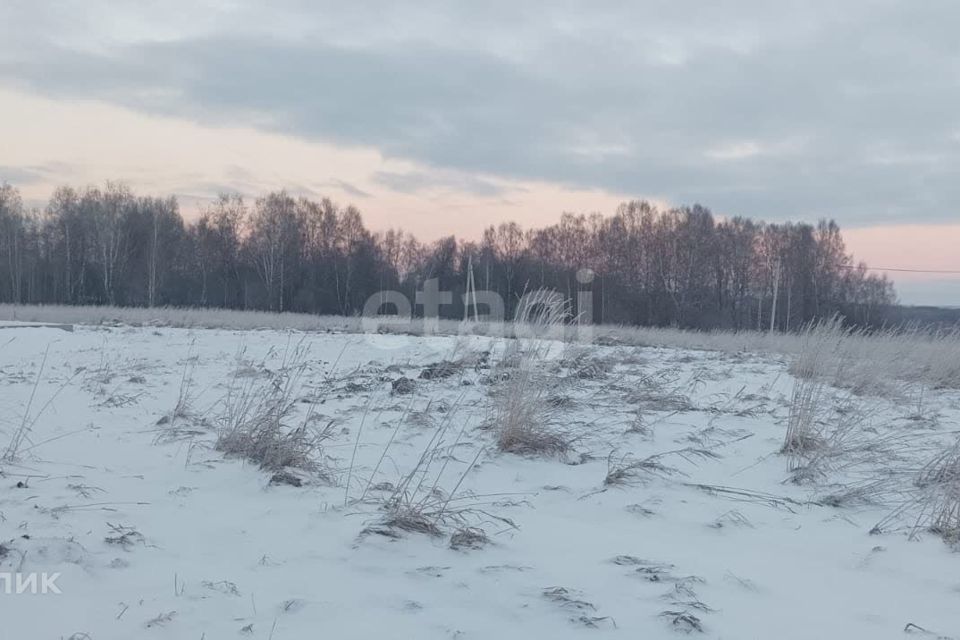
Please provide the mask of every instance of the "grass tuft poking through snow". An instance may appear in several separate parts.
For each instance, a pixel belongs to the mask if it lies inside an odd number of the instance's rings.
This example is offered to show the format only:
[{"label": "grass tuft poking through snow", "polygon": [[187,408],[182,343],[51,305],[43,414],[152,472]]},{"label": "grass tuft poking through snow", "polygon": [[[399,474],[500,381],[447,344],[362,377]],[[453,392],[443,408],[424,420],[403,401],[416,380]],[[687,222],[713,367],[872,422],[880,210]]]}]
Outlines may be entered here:
[{"label": "grass tuft poking through snow", "polygon": [[[396,538],[398,531],[424,534],[435,537],[443,536],[449,530],[454,530],[450,543],[452,549],[480,548],[489,540],[480,525],[492,522],[512,528],[517,527],[510,519],[488,513],[481,498],[466,490],[463,486],[468,476],[476,467],[485,452],[484,447],[479,447],[470,462],[458,473],[447,472],[451,464],[456,462],[454,454],[457,449],[467,444],[464,437],[468,426],[466,421],[451,442],[449,438],[452,425],[459,415],[461,397],[445,410],[443,420],[427,442],[416,463],[395,485],[383,484],[390,492],[380,505],[382,516],[375,525],[365,528],[361,534],[374,533]],[[413,414],[408,406],[399,420],[391,438],[387,443],[360,499],[361,502],[373,489],[372,483],[406,419]]]},{"label": "grass tuft poking through snow", "polygon": [[[31,436],[35,426],[40,418],[53,403],[59,394],[68,386],[79,372],[76,372],[65,380],[50,396],[34,415],[33,409],[37,394],[49,356],[50,345],[48,344],[45,350],[26,405],[20,418],[19,424],[14,428],[6,447],[0,455],[0,463],[12,463],[18,461],[26,451],[33,447]],[[25,448],[24,444],[31,445]]]},{"label": "grass tuft poking through snow", "polygon": [[716,460],[721,457],[715,452],[703,448],[688,447],[651,455],[639,460],[627,454],[617,458],[612,451],[608,457],[608,470],[603,483],[606,486],[627,486],[633,484],[653,475],[667,476],[676,475],[687,475],[678,468],[665,465],[663,459],[671,457],[676,457],[692,464],[702,460]]},{"label": "grass tuft poking through snow", "polygon": [[570,438],[554,427],[553,418],[561,412],[555,403],[550,402],[548,385],[530,363],[524,363],[514,370],[509,380],[504,382],[494,396],[496,404],[495,423],[499,451],[523,455],[556,455],[564,453],[570,448]]},{"label": "grass tuft poking through snow", "polygon": [[[889,384],[882,384],[865,373],[869,368],[869,363],[851,355],[843,343],[863,337],[845,330],[835,321],[811,327],[804,336],[804,347],[790,367],[795,376],[790,399],[786,431],[780,453],[787,456],[789,472],[794,483],[809,483],[825,479],[830,473],[870,467],[883,469],[887,476],[870,478],[854,487],[830,495],[829,500],[840,504],[849,500],[860,501],[883,492],[886,481],[893,478],[890,467],[910,445],[910,431],[902,429],[881,435],[882,399],[874,391],[892,388]],[[889,383],[889,374],[880,375]]]},{"label": "grass tuft poking through snow", "polygon": [[801,466],[806,458],[825,445],[823,426],[818,419],[821,408],[825,402],[825,386],[820,380],[802,377],[798,377],[794,383],[789,410],[786,434],[780,453],[788,456],[791,471]]},{"label": "grass tuft poking through snow", "polygon": [[924,528],[940,536],[949,543],[955,545],[960,544],[960,440],[953,446],[939,454],[922,469],[916,484],[921,489],[923,497],[923,507],[915,528]]},{"label": "grass tuft poking through snow", "polygon": [[528,336],[510,341],[494,379],[501,380],[492,395],[494,401],[494,423],[499,451],[524,455],[556,455],[564,453],[570,448],[572,438],[556,428],[554,420],[562,408],[550,397],[554,382],[546,372],[545,363],[551,353],[552,342],[544,339],[562,328],[570,314],[566,301],[555,293],[545,290],[539,290],[525,296],[525,303],[519,311],[521,322],[531,331]]},{"label": "grass tuft poking through snow", "polygon": [[318,474],[325,479],[330,480],[330,473],[322,468],[323,442],[330,437],[330,427],[318,430],[314,429],[316,402],[308,403],[306,413],[295,427],[289,424],[296,417],[306,364],[306,350],[301,343],[285,355],[283,364],[279,370],[262,377],[236,376],[224,401],[215,448],[228,456],[238,457],[255,463],[268,472],[278,473],[290,468]]}]

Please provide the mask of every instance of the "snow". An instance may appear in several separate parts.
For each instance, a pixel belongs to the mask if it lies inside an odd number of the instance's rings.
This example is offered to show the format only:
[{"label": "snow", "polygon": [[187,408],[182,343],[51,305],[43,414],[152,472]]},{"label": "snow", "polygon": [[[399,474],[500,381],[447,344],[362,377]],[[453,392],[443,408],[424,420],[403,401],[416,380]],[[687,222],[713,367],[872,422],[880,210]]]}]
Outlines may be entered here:
[{"label": "snow", "polygon": [[72,331],[73,329],[72,325],[66,324],[38,323],[7,320],[0,320],[0,330],[5,329],[43,328],[55,328],[67,331]]},{"label": "snow", "polygon": [[[504,347],[502,341],[481,337],[382,336],[201,329],[78,327],[72,334],[49,328],[10,328],[0,338],[0,450],[27,415],[33,427],[17,461],[0,464],[0,542],[6,550],[0,572],[58,572],[61,594],[0,594],[0,627],[4,638],[394,638],[671,637],[685,630],[664,612],[685,612],[699,619],[705,638],[902,638],[909,623],[942,635],[960,635],[960,557],[933,534],[912,541],[903,531],[869,534],[893,505],[823,506],[818,498],[855,476],[840,474],[818,485],[789,483],[782,446],[792,382],[783,357],[635,347],[578,347],[582,360],[608,363],[595,375],[576,376],[568,351],[557,344],[549,364],[556,367],[555,392],[565,397],[561,426],[579,435],[570,454],[558,459],[499,454],[486,424],[496,401],[484,366],[467,367],[447,379],[419,380],[426,364]],[[333,482],[310,479],[301,487],[269,484],[271,474],[215,451],[216,419],[239,364],[264,377],[277,370],[298,344],[308,350],[302,397],[321,398],[315,410],[334,430],[324,448]],[[464,516],[486,531],[492,543],[475,550],[451,550],[448,527],[440,537],[398,531],[395,538],[368,531],[381,521],[382,482],[396,483],[414,468],[430,439],[447,424],[446,457],[431,468],[428,481],[451,493],[463,473]],[[939,445],[960,416],[956,392],[929,391],[923,400],[937,421],[920,425],[904,418],[917,409],[898,399],[880,400],[884,429],[916,429],[917,451]],[[686,447],[708,448],[717,459],[663,459],[676,471],[644,475],[626,484],[605,486],[608,465],[628,454],[635,459]],[[184,377],[191,379],[191,417],[157,424],[175,408]],[[402,375],[417,381],[413,395],[391,395],[391,382]],[[674,396],[672,403],[643,392],[653,378]],[[749,500],[697,486],[729,487],[754,493]]]}]

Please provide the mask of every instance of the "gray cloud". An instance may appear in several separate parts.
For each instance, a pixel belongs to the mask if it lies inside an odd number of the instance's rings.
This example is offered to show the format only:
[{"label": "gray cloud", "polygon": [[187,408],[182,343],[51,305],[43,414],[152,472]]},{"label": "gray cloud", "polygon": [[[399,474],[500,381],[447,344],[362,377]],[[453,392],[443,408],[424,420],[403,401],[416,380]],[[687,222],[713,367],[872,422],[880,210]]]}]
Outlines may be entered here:
[{"label": "gray cloud", "polygon": [[0,166],[0,184],[6,183],[15,185],[26,184],[41,182],[45,179],[43,173],[34,169],[23,167]]},{"label": "gray cloud", "polygon": [[377,171],[372,176],[374,181],[395,191],[405,193],[413,193],[432,188],[444,188],[486,197],[503,196],[510,190],[504,187],[487,180],[467,174],[437,171],[433,172],[419,171],[399,172]]},{"label": "gray cloud", "polygon": [[331,181],[330,185],[334,186],[350,196],[361,198],[368,198],[371,194],[363,190],[348,182],[337,179]]},{"label": "gray cloud", "polygon": [[[844,224],[953,219],[960,200],[960,116],[960,48],[952,31],[960,10],[945,0],[925,2],[860,0],[839,6],[827,2],[645,3],[643,8],[558,8],[552,4],[430,4],[411,11],[390,5],[335,10],[310,3],[286,2],[270,13],[232,12],[215,21],[198,14],[188,27],[155,18],[156,26],[138,23],[134,33],[75,34],[64,16],[48,17],[49,39],[12,33],[0,50],[0,82],[60,97],[93,97],[152,112],[177,115],[212,124],[242,123],[313,139],[375,146],[388,156],[417,160],[435,169],[427,172],[376,174],[375,181],[401,192],[439,185],[480,195],[501,195],[497,184],[472,174],[543,180],[706,204],[722,212],[775,219],[835,216]],[[32,11],[27,4],[14,3],[22,18]],[[150,38],[152,27],[165,35]]]},{"label": "gray cloud", "polygon": [[57,162],[40,165],[22,166],[0,166],[0,184],[5,182],[16,185],[30,184],[46,182],[59,175],[69,174],[75,170],[74,166],[64,163]]}]

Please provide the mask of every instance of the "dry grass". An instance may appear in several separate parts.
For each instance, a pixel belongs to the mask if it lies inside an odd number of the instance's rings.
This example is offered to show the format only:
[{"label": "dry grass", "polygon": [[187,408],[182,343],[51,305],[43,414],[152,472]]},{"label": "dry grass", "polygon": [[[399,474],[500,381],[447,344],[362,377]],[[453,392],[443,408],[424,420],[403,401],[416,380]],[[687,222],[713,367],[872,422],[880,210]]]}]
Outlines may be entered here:
[{"label": "dry grass", "polygon": [[387,483],[374,484],[379,470],[407,417],[412,414],[412,407],[408,407],[398,421],[393,433],[357,502],[361,502],[377,488],[389,489],[389,493],[383,500],[377,500],[382,514],[375,525],[365,528],[362,534],[373,533],[395,537],[399,531],[439,537],[452,529],[451,547],[464,549],[482,546],[487,540],[482,525],[493,522],[515,529],[515,524],[509,519],[491,514],[485,510],[486,501],[463,488],[466,479],[482,458],[486,449],[479,447],[470,462],[458,473],[449,472],[451,463],[456,462],[454,451],[469,444],[464,439],[468,425],[464,423],[453,438],[452,426],[458,418],[460,408],[459,399],[443,414],[444,418],[425,445],[415,465],[394,485]]},{"label": "dry grass", "polygon": [[693,391],[702,383],[695,372],[688,380],[682,380],[674,367],[665,367],[654,371],[643,374],[632,380],[630,388],[626,395],[626,401],[630,404],[637,405],[642,412],[661,412],[678,413],[697,410],[688,393]]},{"label": "dry grass", "polygon": [[844,328],[838,318],[834,318],[822,322],[809,325],[799,336],[799,350],[790,364],[790,372],[797,377],[803,379],[823,378],[835,373],[837,362],[836,356],[842,353],[842,347],[852,336],[858,335]]},{"label": "dry grass", "polygon": [[819,378],[841,388],[847,388],[859,395],[905,395],[905,386],[915,385],[933,388],[960,388],[960,328],[951,331],[891,330],[871,332],[844,328],[838,318],[808,325],[797,337],[798,342],[791,365],[791,372],[802,378]]},{"label": "dry grass", "polygon": [[799,376],[794,382],[789,411],[785,437],[779,453],[789,456],[788,466],[791,471],[802,465],[804,460],[818,450],[825,446],[824,424],[818,419],[827,401],[825,386],[820,380]]},{"label": "dry grass", "polygon": [[655,454],[639,460],[628,454],[618,457],[612,451],[608,457],[608,472],[603,482],[604,486],[621,486],[633,484],[655,475],[663,476],[680,475],[685,475],[680,469],[666,465],[663,461],[672,457],[678,458],[691,464],[695,464],[701,461],[720,459],[719,455],[712,451],[700,448],[689,447]]},{"label": "dry grass", "polygon": [[495,406],[494,420],[498,450],[521,455],[559,455],[570,449],[572,438],[555,427],[555,419],[561,414],[561,408],[550,396],[549,380],[533,368],[532,363],[522,363],[513,374],[493,395]]},{"label": "dry grass", "polygon": [[683,610],[666,610],[659,615],[668,620],[672,628],[678,632],[688,634],[695,632],[700,633],[705,632],[701,619],[689,611]]},{"label": "dry grass", "polygon": [[926,529],[939,535],[952,544],[960,544],[960,440],[958,442],[932,459],[921,471],[917,479],[917,485],[921,492],[923,504],[914,530]]},{"label": "dry grass", "polygon": [[199,360],[196,354],[190,353],[184,362],[177,393],[177,397],[173,409],[161,417],[156,424],[158,431],[154,442],[162,444],[185,440],[191,440],[206,433],[209,426],[205,417],[194,408],[197,395],[195,375]]},{"label": "dry grass", "polygon": [[13,432],[6,448],[0,457],[0,461],[9,463],[17,459],[24,443],[29,441],[29,437],[37,418],[31,418],[31,411],[49,354],[49,344],[45,351],[39,368],[26,406],[21,417],[20,423]]},{"label": "dry grass", "polygon": [[189,418],[193,412],[194,396],[194,376],[198,360],[198,356],[192,355],[185,361],[178,392],[177,401],[170,417],[173,420]]},{"label": "dry grass", "polygon": [[45,350],[39,367],[26,405],[20,417],[19,423],[14,427],[7,445],[0,455],[0,463],[12,463],[20,459],[23,454],[39,445],[33,442],[31,436],[38,421],[64,389],[69,386],[79,372],[75,373],[60,384],[39,409],[34,413],[34,406],[47,362],[49,354],[50,346],[48,345]]},{"label": "dry grass", "polygon": [[[329,474],[322,469],[323,442],[330,437],[330,424],[321,429],[314,429],[316,400],[307,403],[306,415],[297,417],[305,365],[306,349],[299,345],[285,354],[282,366],[275,372],[265,377],[235,376],[223,403],[223,410],[219,418],[220,425],[215,448],[228,456],[241,458],[255,463],[263,469],[275,473],[290,468],[321,474],[329,479]],[[291,425],[296,419],[296,426]]]},{"label": "dry grass", "polygon": [[915,444],[915,432],[901,428],[894,430],[888,429],[889,423],[884,420],[881,401],[872,397],[860,397],[849,391],[831,391],[819,381],[798,379],[795,384],[785,438],[780,453],[787,456],[791,480],[796,483],[821,481],[838,472],[865,471],[875,476],[879,473],[885,477],[872,477],[863,486],[881,487],[892,475],[893,468]]},{"label": "dry grass", "polygon": [[492,377],[500,382],[491,394],[494,402],[493,423],[497,437],[497,446],[500,451],[524,455],[555,455],[567,452],[573,439],[556,427],[555,420],[562,408],[551,396],[555,382],[545,365],[558,343],[549,339],[556,334],[570,317],[569,310],[564,300],[551,292],[540,290],[524,296],[525,304],[518,312],[522,323],[531,329],[527,336],[510,341],[504,352],[503,357]]},{"label": "dry grass", "polygon": [[[790,401],[786,432],[780,453],[787,456],[791,479],[797,483],[822,480],[832,473],[870,467],[872,475],[850,491],[842,490],[827,498],[836,501],[866,499],[871,492],[886,493],[891,476],[878,477],[876,469],[887,471],[910,445],[911,431],[903,429],[882,434],[885,425],[881,420],[884,394],[901,395],[902,385],[896,382],[895,372],[876,360],[904,358],[899,348],[885,352],[881,347],[900,346],[888,335],[869,336],[843,328],[837,319],[808,327],[802,337],[802,349],[789,367],[795,378]],[[861,351],[865,343],[880,348],[875,352]]]},{"label": "dry grass", "polygon": [[[741,332],[722,331],[702,332],[665,328],[600,325],[591,327],[597,344],[624,346],[646,346],[734,353],[779,354],[797,358],[794,365],[796,375],[825,374],[839,385],[867,392],[888,387],[892,380],[938,388],[960,388],[960,329],[933,332],[916,329],[894,329],[872,332],[846,330],[836,318],[809,325],[797,333]],[[0,304],[0,320],[101,325],[167,326],[173,327],[242,329],[288,329],[310,331],[361,333],[364,327],[360,318],[304,314],[205,309],[163,308],[125,308],[100,306],[16,305]],[[522,308],[517,322],[496,324],[441,320],[436,328],[441,335],[481,335],[528,338],[544,328],[541,317],[524,317]],[[417,335],[424,332],[420,323],[380,327],[381,331]],[[575,326],[556,324],[549,333],[556,339],[576,336]],[[830,358],[816,358],[813,367],[804,361],[803,353],[811,353],[814,346]],[[526,306],[541,309],[543,301],[534,299]],[[821,368],[833,360],[829,370]]]},{"label": "dry grass", "polygon": [[930,458],[917,470],[912,473],[913,483],[908,489],[900,490],[896,495],[899,499],[899,505],[873,527],[871,533],[877,534],[902,529],[904,522],[911,539],[915,539],[923,532],[933,532],[955,548],[960,547],[960,439],[949,446],[943,448]]},{"label": "dry grass", "polygon": [[[823,483],[834,477],[841,477],[840,486],[834,484],[821,502],[835,506],[886,503],[899,498],[918,444],[916,430],[924,425],[918,420],[892,430],[890,420],[884,418],[889,398],[905,398],[906,380],[899,380],[892,361],[909,357],[902,350],[903,345],[886,334],[869,337],[862,333],[845,330],[836,321],[812,326],[805,332],[803,349],[791,365],[795,378],[790,401],[786,432],[780,453],[786,455],[790,480],[796,483]],[[901,374],[920,385],[919,397],[923,399],[924,380],[915,371],[909,374],[902,364],[896,364]],[[876,351],[868,350],[865,345],[876,347]],[[922,400],[917,412],[923,412]]]},{"label": "dry grass", "polygon": [[454,485],[447,489],[441,486],[450,457],[441,454],[446,448],[441,435],[431,439],[417,464],[397,485],[381,507],[384,514],[376,527],[368,528],[367,532],[383,533],[395,530],[438,537],[450,529],[455,529],[450,543],[453,548],[478,548],[487,542],[486,533],[479,524],[495,522],[515,529],[515,524],[507,518],[490,514],[483,507],[483,499],[462,489],[462,485],[481,457],[483,449],[478,450],[474,458],[460,474],[452,477]]},{"label": "dry grass", "polygon": [[476,550],[482,549],[491,542],[485,531],[477,527],[464,527],[452,533],[449,545],[451,549],[459,551]]}]

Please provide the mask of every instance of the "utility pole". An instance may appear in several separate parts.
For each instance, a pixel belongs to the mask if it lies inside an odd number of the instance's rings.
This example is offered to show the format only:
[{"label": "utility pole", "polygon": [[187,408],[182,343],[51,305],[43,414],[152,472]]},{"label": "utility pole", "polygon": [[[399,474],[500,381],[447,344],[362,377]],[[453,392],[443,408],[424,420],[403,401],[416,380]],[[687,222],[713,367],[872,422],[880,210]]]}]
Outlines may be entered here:
[{"label": "utility pole", "polygon": [[773,297],[772,301],[770,325],[770,332],[774,332],[775,326],[776,314],[779,288],[781,269],[781,261],[778,257],[778,259],[775,271]]},{"label": "utility pole", "polygon": [[464,321],[468,321],[471,305],[473,310],[473,318],[474,322],[478,322],[477,300],[474,274],[472,262],[472,254],[468,258],[468,268],[466,290],[464,312]]}]

